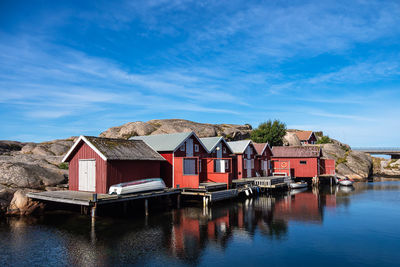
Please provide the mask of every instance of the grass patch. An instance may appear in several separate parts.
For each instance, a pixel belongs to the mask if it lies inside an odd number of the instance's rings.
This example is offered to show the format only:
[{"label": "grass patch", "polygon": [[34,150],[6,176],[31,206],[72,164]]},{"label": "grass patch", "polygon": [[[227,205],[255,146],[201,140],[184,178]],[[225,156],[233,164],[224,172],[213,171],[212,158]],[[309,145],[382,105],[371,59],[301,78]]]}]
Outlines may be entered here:
[{"label": "grass patch", "polygon": [[70,169],[69,168],[69,167],[68,163],[64,162],[63,162],[59,164],[58,167],[58,168],[66,170]]}]

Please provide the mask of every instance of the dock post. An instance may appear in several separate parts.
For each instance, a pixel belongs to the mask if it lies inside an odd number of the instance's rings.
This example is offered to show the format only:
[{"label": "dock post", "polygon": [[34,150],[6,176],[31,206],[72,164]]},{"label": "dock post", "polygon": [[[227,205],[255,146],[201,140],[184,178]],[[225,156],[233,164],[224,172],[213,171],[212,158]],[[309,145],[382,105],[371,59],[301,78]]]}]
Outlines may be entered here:
[{"label": "dock post", "polygon": [[91,209],[91,213],[92,225],[95,223],[95,219],[97,211],[97,203],[94,203],[94,204]]},{"label": "dock post", "polygon": [[145,204],[145,216],[148,216],[149,215],[148,208],[148,199],[145,199],[144,206]]},{"label": "dock post", "polygon": [[206,200],[207,199],[206,196],[203,196],[203,208],[206,208],[207,205]]}]

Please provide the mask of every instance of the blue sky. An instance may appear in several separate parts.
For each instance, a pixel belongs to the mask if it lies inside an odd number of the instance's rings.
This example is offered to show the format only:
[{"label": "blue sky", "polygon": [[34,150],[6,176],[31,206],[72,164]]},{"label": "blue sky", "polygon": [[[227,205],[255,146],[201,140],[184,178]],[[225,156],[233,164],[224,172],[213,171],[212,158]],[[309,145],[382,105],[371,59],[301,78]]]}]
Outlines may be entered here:
[{"label": "blue sky", "polygon": [[174,1],[13,1],[1,0],[0,8],[0,139],[28,141],[42,141],[84,134],[96,135],[110,127],[133,121],[146,121],[151,119],[180,118],[209,123],[249,123],[255,127],[261,122],[270,119],[278,119],[286,123],[288,128],[324,131],[328,135],[354,146],[399,146],[398,137],[400,130],[400,2],[394,1]]}]

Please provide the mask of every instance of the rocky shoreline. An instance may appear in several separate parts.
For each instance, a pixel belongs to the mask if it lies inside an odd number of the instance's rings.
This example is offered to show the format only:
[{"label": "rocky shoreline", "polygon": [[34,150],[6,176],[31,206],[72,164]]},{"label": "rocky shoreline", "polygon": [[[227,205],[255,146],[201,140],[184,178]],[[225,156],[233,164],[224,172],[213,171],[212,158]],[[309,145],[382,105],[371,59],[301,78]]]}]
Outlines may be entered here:
[{"label": "rocky shoreline", "polygon": [[[14,141],[0,141],[0,215],[28,215],[44,207],[40,204],[32,201],[26,197],[26,193],[47,190],[64,190],[68,188],[68,166],[61,163],[62,158],[72,145],[76,137],[39,143],[25,143]],[[138,135],[169,133],[188,131],[195,131],[200,137],[223,136],[229,140],[239,140],[249,138],[252,129],[250,125],[214,124],[206,124],[193,122],[185,120],[152,120],[147,122],[131,122],[117,127],[113,127],[101,133],[100,136],[114,138],[127,138]],[[332,143],[320,145],[324,156],[331,159],[335,159],[337,163],[337,176],[345,176],[357,180],[365,180],[375,175],[382,176],[400,176],[399,162],[387,162],[383,159],[378,161],[367,154],[360,152],[352,151],[350,147],[333,139]],[[302,145],[297,137],[288,132],[284,139],[284,145]]]}]

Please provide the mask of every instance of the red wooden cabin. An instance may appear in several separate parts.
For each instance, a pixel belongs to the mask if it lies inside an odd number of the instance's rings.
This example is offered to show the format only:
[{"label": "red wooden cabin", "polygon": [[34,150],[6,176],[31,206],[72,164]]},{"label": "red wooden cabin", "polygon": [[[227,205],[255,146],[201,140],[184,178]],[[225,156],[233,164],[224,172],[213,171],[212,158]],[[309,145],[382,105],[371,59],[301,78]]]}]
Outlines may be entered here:
[{"label": "red wooden cabin", "polygon": [[233,152],[223,137],[210,137],[206,138],[199,138],[205,146],[209,152],[209,156],[202,159],[202,165],[206,171],[204,172],[204,176],[202,181],[207,182],[211,182],[226,183],[228,188],[232,181],[233,176],[232,169],[232,156]]},{"label": "red wooden cabin", "polygon": [[315,133],[312,131],[296,131],[295,133],[299,139],[302,145],[303,144],[316,144],[317,140]]},{"label": "red wooden cabin", "polygon": [[228,144],[232,150],[236,157],[233,162],[234,177],[238,179],[254,177],[256,176],[255,161],[257,154],[257,152],[253,144],[250,140],[243,140],[237,141],[228,142]]},{"label": "red wooden cabin", "polygon": [[312,178],[320,175],[320,165],[322,154],[320,147],[316,146],[276,146],[272,148],[273,157],[272,158],[274,171],[275,173],[279,167],[281,172],[285,172],[285,167],[291,177],[298,178]]},{"label": "red wooden cabin", "polygon": [[182,132],[184,133],[163,134],[144,136],[140,136],[132,137],[131,140],[142,140],[152,148],[161,154],[166,160],[161,166],[161,175],[166,182],[167,186],[177,188],[198,188],[204,171],[200,163],[200,159],[208,157],[208,151],[194,132]]},{"label": "red wooden cabin", "polygon": [[255,162],[255,168],[257,173],[261,176],[268,176],[272,175],[271,164],[270,160],[272,156],[272,152],[271,148],[268,143],[253,143],[258,155],[257,156]]},{"label": "red wooden cabin", "polygon": [[75,191],[84,191],[98,193],[107,193],[110,186],[116,184],[146,178],[155,178],[160,177],[160,163],[166,161],[163,157],[143,142],[138,140],[130,140],[103,138],[86,136],[80,136],[65,156],[62,162],[69,162],[69,189]]}]

